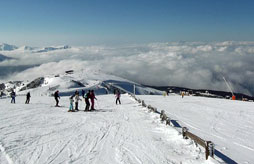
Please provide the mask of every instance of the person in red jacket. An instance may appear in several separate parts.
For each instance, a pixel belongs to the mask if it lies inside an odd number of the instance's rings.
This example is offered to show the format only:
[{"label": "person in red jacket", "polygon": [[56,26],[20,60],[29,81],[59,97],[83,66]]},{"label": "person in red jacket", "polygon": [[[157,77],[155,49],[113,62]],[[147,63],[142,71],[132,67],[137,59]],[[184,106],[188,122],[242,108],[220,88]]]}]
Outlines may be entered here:
[{"label": "person in red jacket", "polygon": [[98,100],[97,99],[95,96],[94,91],[95,90],[91,90],[90,94],[91,104],[91,111],[94,110],[95,110],[94,107],[94,99]]},{"label": "person in red jacket", "polygon": [[120,97],[121,95],[120,90],[117,90],[116,95],[116,105],[117,105],[119,101],[119,104],[121,104]]}]

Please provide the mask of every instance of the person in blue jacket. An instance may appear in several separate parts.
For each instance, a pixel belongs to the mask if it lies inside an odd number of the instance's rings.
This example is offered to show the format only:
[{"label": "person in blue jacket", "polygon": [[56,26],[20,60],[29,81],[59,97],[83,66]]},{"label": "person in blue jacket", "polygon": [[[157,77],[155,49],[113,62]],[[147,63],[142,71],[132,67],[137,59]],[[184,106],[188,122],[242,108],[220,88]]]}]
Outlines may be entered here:
[{"label": "person in blue jacket", "polygon": [[15,101],[16,93],[13,91],[15,90],[12,90],[11,95],[11,103],[14,103],[15,105]]}]

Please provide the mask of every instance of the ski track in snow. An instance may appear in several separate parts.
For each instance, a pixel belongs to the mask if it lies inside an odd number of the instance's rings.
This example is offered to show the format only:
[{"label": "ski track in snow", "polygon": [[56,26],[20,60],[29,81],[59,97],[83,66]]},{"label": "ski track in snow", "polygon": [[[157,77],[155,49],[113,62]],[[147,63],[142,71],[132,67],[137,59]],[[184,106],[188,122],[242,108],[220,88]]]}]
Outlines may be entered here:
[{"label": "ski track in snow", "polygon": [[[0,141],[0,148],[1,156],[3,156],[4,156],[5,160],[4,162],[4,160],[0,160],[1,163],[7,162],[9,164],[13,164],[13,162],[9,155],[7,154],[4,147]],[[0,157],[2,158],[4,157]]]},{"label": "ski track in snow", "polygon": [[[189,140],[183,140],[181,135],[174,129],[160,123],[159,115],[153,113],[149,113],[147,109],[143,108],[127,95],[122,95],[122,105],[115,105],[115,99],[113,95],[107,95],[105,96],[97,96],[98,100],[96,103],[97,111],[93,112],[67,112],[68,98],[63,96],[60,100],[60,105],[67,106],[64,108],[51,107],[55,100],[51,97],[32,97],[31,104],[24,104],[22,100],[26,97],[17,97],[17,104],[10,104],[9,99],[1,99],[0,118],[0,149],[1,151],[0,162],[10,164],[32,164],[45,163],[49,164],[62,163],[73,163],[106,164],[140,164],[144,163],[153,164],[165,164],[190,163],[194,164],[205,163],[214,163],[209,160],[205,161],[204,149],[195,146],[193,142]],[[82,101],[79,108],[85,108]]]}]

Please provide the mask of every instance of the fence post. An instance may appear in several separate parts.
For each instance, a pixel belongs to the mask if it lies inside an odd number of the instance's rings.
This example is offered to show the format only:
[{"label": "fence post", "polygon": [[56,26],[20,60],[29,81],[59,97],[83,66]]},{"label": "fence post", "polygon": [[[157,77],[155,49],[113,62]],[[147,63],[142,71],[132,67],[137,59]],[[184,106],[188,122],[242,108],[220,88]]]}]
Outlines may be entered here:
[{"label": "fence post", "polygon": [[161,110],[160,118],[163,120],[163,116],[165,112],[164,110]]},{"label": "fence post", "polygon": [[206,159],[208,159],[208,156],[212,157],[213,159],[214,155],[214,145],[211,141],[207,141],[206,150]]},{"label": "fence post", "polygon": [[188,130],[187,127],[183,127],[182,130],[182,134],[184,139],[188,139],[187,135],[186,134]]},{"label": "fence post", "polygon": [[142,106],[145,107],[146,107],[146,105],[143,99],[142,102]]},{"label": "fence post", "polygon": [[166,120],[166,125],[170,125],[170,119],[169,116]]},{"label": "fence post", "polygon": [[157,108],[154,107],[153,109],[155,113],[157,112]]},{"label": "fence post", "polygon": [[167,116],[164,112],[162,119],[164,121],[168,120],[167,119]]}]

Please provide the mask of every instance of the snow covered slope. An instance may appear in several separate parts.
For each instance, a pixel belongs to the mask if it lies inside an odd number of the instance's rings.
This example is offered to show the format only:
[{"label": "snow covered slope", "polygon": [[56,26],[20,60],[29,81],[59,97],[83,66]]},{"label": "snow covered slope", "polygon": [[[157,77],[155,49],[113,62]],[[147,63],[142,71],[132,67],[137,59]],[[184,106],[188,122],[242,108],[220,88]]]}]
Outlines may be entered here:
[{"label": "snow covered slope", "polygon": [[[168,116],[177,121],[180,125],[185,126],[190,129],[190,131],[204,139],[208,141],[213,141],[217,150],[217,155],[221,155],[219,152],[223,153],[226,156],[225,160],[229,163],[234,163],[230,160],[231,159],[238,163],[247,164],[252,164],[254,160],[254,141],[253,143],[254,135],[254,102],[235,101],[223,99],[208,98],[200,97],[186,96],[182,98],[178,95],[171,95],[166,97],[160,96],[137,96],[144,100],[146,104],[149,104],[156,107],[160,110],[165,110]],[[226,157],[230,158],[229,160]]]},{"label": "snow covered slope", "polygon": [[[16,163],[14,164],[63,163],[92,164],[120,164],[118,163],[131,164],[141,163],[150,164],[178,164],[182,163],[189,164],[204,164],[217,163],[211,159],[206,161],[203,149],[195,146],[193,142],[189,140],[184,140],[180,134],[174,129],[160,123],[159,115],[149,112],[143,108],[127,95],[122,95],[122,105],[115,105],[115,100],[114,95],[97,96],[98,100],[96,103],[97,112],[81,112],[68,113],[68,98],[63,96],[60,100],[61,108],[54,107],[54,101],[52,97],[32,95],[31,104],[24,104],[25,97],[18,95],[16,104],[10,104],[9,99],[0,99],[1,106],[0,111],[0,163],[5,164]],[[80,108],[84,108],[83,103]]]},{"label": "snow covered slope", "polygon": [[36,79],[29,81],[31,80],[24,81],[20,84],[15,86],[10,84],[11,83],[6,83],[7,88],[15,88],[17,94],[25,94],[29,91],[35,95],[49,95],[53,94],[57,90],[59,90],[61,96],[68,96],[73,94],[76,90],[80,91],[83,90],[87,91],[88,90],[95,90],[95,94],[106,94],[113,93],[115,89],[120,89],[126,93],[133,92],[134,84],[136,89],[136,94],[162,94],[162,92],[155,89],[149,88],[125,79],[112,75],[106,74],[100,71],[91,70],[87,70],[83,69],[78,71],[69,70],[70,72],[54,75],[48,75],[44,77],[40,77]]}]

